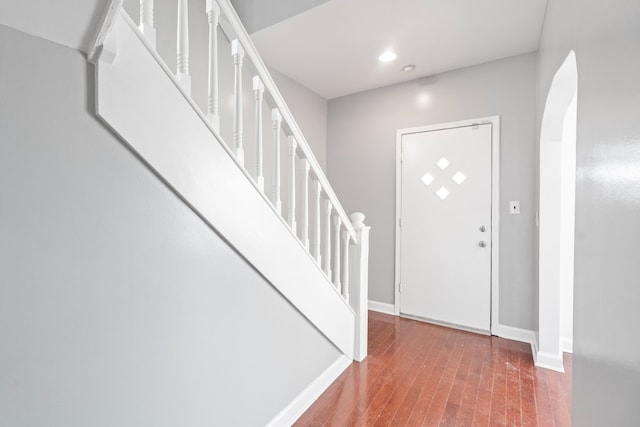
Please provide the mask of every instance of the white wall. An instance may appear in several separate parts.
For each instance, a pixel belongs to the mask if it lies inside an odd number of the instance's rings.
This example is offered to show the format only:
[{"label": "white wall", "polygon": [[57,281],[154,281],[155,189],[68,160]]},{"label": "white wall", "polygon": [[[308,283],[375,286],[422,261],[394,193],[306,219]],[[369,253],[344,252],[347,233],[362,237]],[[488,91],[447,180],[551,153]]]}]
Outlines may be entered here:
[{"label": "white wall", "polygon": [[[347,211],[365,211],[368,223],[372,226],[370,256],[370,299],[386,303],[394,303],[395,190],[395,149],[396,129],[497,115],[501,115],[501,198],[500,317],[501,324],[533,330],[537,325],[537,313],[532,302],[536,294],[533,267],[533,240],[535,223],[534,190],[535,82],[536,54],[528,54],[335,99],[329,101],[328,130],[328,168],[330,180]],[[520,200],[522,215],[508,215],[508,200]]]},{"label": "white wall", "polygon": [[230,1],[250,33],[258,31],[264,28],[275,24],[328,1],[329,0],[232,0]]},{"label": "white wall", "polygon": [[0,56],[13,66],[0,68],[0,219],[0,424],[10,426],[161,426],[264,425],[340,356],[340,352],[130,151],[94,116],[93,73],[83,54],[0,26]]},{"label": "white wall", "polygon": [[576,220],[574,305],[573,410],[572,422],[577,426],[636,426],[640,415],[637,398],[640,394],[640,342],[637,338],[640,321],[640,289],[638,285],[640,242],[640,125],[638,119],[638,101],[640,97],[640,57],[636,54],[640,49],[640,24],[638,2],[634,0],[603,2],[599,0],[549,0],[541,44],[538,77],[538,121],[542,115],[544,104],[553,76],[571,50],[576,52],[578,68]]},{"label": "white wall", "polygon": [[577,115],[577,96],[574,96],[564,119],[561,152],[561,233],[560,240],[561,244],[560,253],[560,332],[561,346],[564,351],[571,350],[573,339],[573,299],[574,277],[575,205],[576,163],[576,137]]},{"label": "white wall", "polygon": [[563,165],[565,145],[576,145],[569,141],[570,132],[566,129],[569,125],[567,119],[572,117],[568,112],[577,91],[578,79],[575,55],[572,51],[553,78],[553,83],[545,102],[544,114],[540,130],[539,157],[540,170],[539,175],[539,243],[538,247],[539,279],[538,293],[539,311],[539,322],[536,359],[536,365],[556,370],[563,371],[563,359],[560,336],[562,307],[561,300],[562,276],[569,273],[562,263],[567,254],[569,246],[563,227],[572,219],[562,216],[567,213],[566,205],[568,194],[563,182],[565,165]]}]

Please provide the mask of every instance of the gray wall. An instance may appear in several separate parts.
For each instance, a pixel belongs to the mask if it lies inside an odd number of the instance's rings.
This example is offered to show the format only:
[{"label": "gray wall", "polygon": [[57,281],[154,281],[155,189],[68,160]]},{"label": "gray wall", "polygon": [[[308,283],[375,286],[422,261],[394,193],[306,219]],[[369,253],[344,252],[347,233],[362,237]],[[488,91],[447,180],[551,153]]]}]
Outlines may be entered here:
[{"label": "gray wall", "polygon": [[640,6],[637,0],[618,0],[612,3],[595,0],[549,0],[540,51],[538,109],[538,121],[542,117],[544,102],[554,75],[572,48],[576,50],[579,84],[578,95],[576,229],[574,307],[573,422],[576,426],[636,426],[640,417],[640,342],[638,332],[640,321],[640,264],[638,260],[640,252],[640,124],[638,117],[640,101]]},{"label": "gray wall", "polygon": [[319,163],[326,172],[327,132],[328,101],[309,89],[301,85],[287,76],[275,70],[270,68],[270,72],[276,84],[304,135]]},{"label": "gray wall", "polygon": [[0,68],[0,285],[0,424],[10,426],[161,426],[264,425],[337,358],[340,353],[276,291],[130,152],[93,114],[93,71],[80,53],[0,26],[0,59],[13,66]]},{"label": "gray wall", "polygon": [[[535,222],[533,170],[536,54],[528,54],[335,99],[329,101],[328,136],[328,167],[330,179],[347,211],[361,211],[367,215],[367,223],[372,226],[370,262],[370,300],[394,303],[395,193],[396,129],[495,115],[501,115],[501,171],[500,306],[500,322],[506,325],[529,329],[536,328],[536,315],[531,302],[535,293],[533,278],[533,238]],[[516,216],[508,214],[508,200],[520,200],[522,213]]]}]

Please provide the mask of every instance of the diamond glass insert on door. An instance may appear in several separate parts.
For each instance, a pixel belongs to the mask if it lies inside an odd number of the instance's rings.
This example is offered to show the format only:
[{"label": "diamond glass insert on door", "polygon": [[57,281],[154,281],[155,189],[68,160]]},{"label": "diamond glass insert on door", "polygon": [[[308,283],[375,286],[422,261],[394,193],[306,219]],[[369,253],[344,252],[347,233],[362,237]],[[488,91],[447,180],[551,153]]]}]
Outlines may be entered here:
[{"label": "diamond glass insert on door", "polygon": [[421,179],[421,181],[426,185],[424,186],[429,186],[435,179],[431,174],[427,172]]},{"label": "diamond glass insert on door", "polygon": [[463,183],[466,179],[467,177],[460,171],[459,171],[455,173],[451,179],[459,185]]},{"label": "diamond glass insert on door", "polygon": [[448,197],[450,193],[445,187],[442,187],[438,190],[437,190],[435,194],[442,200],[444,200]]},{"label": "diamond glass insert on door", "polygon": [[445,170],[450,164],[450,163],[445,157],[441,157],[436,164],[441,170]]}]

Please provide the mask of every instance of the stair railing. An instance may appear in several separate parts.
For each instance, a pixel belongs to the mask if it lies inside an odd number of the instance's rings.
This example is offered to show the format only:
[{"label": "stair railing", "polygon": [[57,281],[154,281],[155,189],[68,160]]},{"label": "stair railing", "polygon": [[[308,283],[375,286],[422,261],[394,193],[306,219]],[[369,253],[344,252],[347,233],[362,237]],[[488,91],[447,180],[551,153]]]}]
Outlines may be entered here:
[{"label": "stair railing", "polygon": [[[232,57],[234,81],[232,145],[228,147],[239,167],[244,169],[252,179],[256,187],[271,204],[276,214],[280,216],[340,295],[356,311],[356,327],[355,360],[366,358],[368,279],[368,227],[364,225],[364,215],[358,212],[348,217],[311,149],[229,0],[206,0],[205,10],[208,26],[208,62],[207,109],[203,111],[217,139],[226,144],[220,136],[220,128],[228,124],[220,122],[219,105],[219,56],[228,53]],[[185,96],[191,97],[188,0],[177,0],[177,21],[176,77]],[[255,136],[253,143],[256,160],[250,171],[245,164],[243,85],[243,69],[248,69],[252,75]],[[273,134],[274,156],[272,189],[265,189],[263,153],[263,102],[270,109]],[[149,48],[156,49],[156,29],[154,25],[154,0],[140,0],[140,20],[138,29],[144,37]],[[230,42],[230,53],[219,52],[218,36],[221,32]],[[282,176],[287,176],[286,200],[287,212],[282,212]],[[287,160],[283,170],[281,155],[283,141],[286,141]],[[302,201],[296,200],[299,191]],[[295,211],[298,204],[302,212]]]}]

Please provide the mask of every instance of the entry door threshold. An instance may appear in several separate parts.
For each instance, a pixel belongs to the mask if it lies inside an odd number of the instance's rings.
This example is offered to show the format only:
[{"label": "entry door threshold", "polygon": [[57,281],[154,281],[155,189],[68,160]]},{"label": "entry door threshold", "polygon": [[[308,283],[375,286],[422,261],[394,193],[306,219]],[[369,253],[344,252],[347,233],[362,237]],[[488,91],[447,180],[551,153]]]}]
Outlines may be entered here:
[{"label": "entry door threshold", "polygon": [[475,333],[483,335],[491,336],[492,335],[490,331],[486,330],[457,324],[423,317],[419,316],[402,313],[400,313],[400,317],[432,324],[445,327],[461,330],[468,332]]}]

